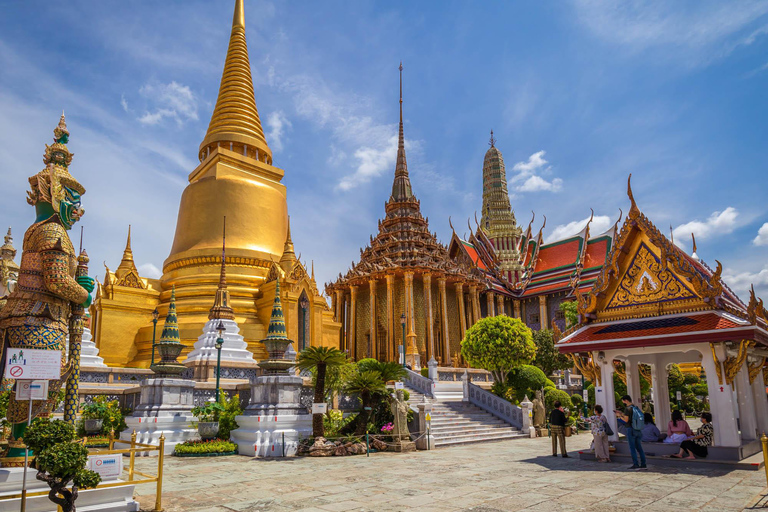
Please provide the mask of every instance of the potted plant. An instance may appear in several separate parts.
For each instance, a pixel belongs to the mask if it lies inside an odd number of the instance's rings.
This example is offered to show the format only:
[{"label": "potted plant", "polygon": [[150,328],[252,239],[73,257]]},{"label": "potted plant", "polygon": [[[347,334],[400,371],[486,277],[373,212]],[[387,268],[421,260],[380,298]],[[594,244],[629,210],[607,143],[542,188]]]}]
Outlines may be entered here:
[{"label": "potted plant", "polygon": [[202,439],[211,439],[215,438],[219,430],[219,418],[224,409],[220,403],[216,402],[208,402],[203,406],[198,406],[192,409],[193,415],[198,418],[198,432]]},{"label": "potted plant", "polygon": [[83,406],[81,416],[83,420],[83,427],[86,433],[91,435],[100,433],[103,426],[104,418],[107,414],[108,410],[107,404],[102,400],[94,400],[93,402]]}]

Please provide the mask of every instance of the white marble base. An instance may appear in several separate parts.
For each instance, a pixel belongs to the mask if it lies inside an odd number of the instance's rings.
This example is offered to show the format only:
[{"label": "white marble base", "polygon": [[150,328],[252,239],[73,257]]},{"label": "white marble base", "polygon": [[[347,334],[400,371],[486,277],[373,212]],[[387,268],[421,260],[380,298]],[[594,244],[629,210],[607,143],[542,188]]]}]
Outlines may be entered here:
[{"label": "white marble base", "polygon": [[214,319],[207,322],[203,329],[203,333],[194,344],[194,348],[182,363],[188,366],[194,363],[211,363],[215,365],[217,361],[217,351],[215,345],[219,335],[216,329],[218,323],[222,322],[226,329],[222,336],[223,342],[221,353],[221,364],[226,367],[228,363],[251,363],[255,367],[257,363],[252,354],[247,348],[247,344],[239,333],[239,327],[235,321],[226,319],[218,320]]},{"label": "white marble base", "polygon": [[[93,340],[91,331],[88,327],[84,329],[81,345],[81,352],[80,367],[95,367],[106,368],[107,366],[104,362],[103,358],[99,356],[99,351],[94,341]],[[69,354],[69,336],[67,336],[65,340],[65,353]]]},{"label": "white marble base", "polygon": [[[78,498],[75,503],[79,512],[134,512],[139,511],[139,503],[133,500],[135,485],[125,485],[125,486],[80,490]],[[42,496],[29,496],[30,493],[45,491],[51,489],[43,482],[39,481],[35,478],[36,470],[29,469],[27,476],[28,497],[26,503],[26,512],[57,512],[57,507],[48,498],[47,493]],[[0,468],[0,496],[16,494],[21,492],[23,473],[23,468]],[[20,508],[20,499],[0,500],[0,512],[18,512]],[[115,483],[123,480],[105,480],[103,483]]]},{"label": "white marble base", "polygon": [[[239,428],[231,432],[231,438],[238,446],[238,454],[243,455],[265,457],[274,457],[291,456],[296,454],[299,440],[312,436],[312,414],[302,414],[300,415],[287,415],[257,416],[243,415],[236,418]],[[283,438],[285,442],[285,450],[283,453]]]}]

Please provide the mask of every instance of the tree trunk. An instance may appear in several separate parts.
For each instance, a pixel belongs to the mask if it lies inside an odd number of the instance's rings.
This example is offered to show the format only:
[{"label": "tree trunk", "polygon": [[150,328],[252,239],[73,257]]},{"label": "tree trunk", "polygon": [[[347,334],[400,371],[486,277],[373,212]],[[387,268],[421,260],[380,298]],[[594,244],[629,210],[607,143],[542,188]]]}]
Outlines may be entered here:
[{"label": "tree trunk", "polygon": [[361,393],[362,410],[359,414],[355,434],[359,436],[365,435],[367,428],[368,422],[371,414],[370,393]]},{"label": "tree trunk", "polygon": [[[323,403],[324,398],[326,371],[326,364],[322,363],[318,363],[314,398],[314,403]],[[316,438],[324,435],[323,414],[313,414],[313,436]]]}]

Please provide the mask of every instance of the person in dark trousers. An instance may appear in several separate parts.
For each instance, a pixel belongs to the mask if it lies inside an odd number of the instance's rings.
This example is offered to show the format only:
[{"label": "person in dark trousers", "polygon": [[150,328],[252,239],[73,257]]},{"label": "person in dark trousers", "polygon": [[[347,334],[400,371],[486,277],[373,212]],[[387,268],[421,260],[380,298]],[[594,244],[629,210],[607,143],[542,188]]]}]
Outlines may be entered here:
[{"label": "person in dark trousers", "polygon": [[557,456],[557,449],[558,439],[559,439],[562,457],[568,458],[565,441],[565,434],[564,430],[566,422],[566,417],[561,404],[559,401],[554,401],[554,410],[553,410],[550,417],[550,426],[552,441],[553,456]]},{"label": "person in dark trousers", "polygon": [[[633,465],[628,469],[635,470],[647,469],[645,454],[642,445],[642,429],[636,429],[636,423],[639,423],[641,427],[644,425],[643,414],[641,410],[633,405],[631,397],[627,395],[621,397],[625,407],[623,413],[620,411],[614,411],[618,417],[622,419],[627,424],[626,435],[633,463]],[[637,421],[632,421],[636,416],[639,417]],[[638,454],[641,456],[638,465]]]}]

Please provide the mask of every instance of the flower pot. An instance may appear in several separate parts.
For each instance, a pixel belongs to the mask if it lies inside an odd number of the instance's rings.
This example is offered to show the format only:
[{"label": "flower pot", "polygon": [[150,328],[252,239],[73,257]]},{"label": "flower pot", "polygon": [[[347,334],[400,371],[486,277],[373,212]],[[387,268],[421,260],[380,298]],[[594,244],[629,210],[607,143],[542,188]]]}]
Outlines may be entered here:
[{"label": "flower pot", "polygon": [[206,439],[210,439],[215,438],[218,433],[219,429],[219,422],[198,422],[198,432],[201,438]]},{"label": "flower pot", "polygon": [[101,432],[103,424],[103,419],[84,419],[84,430],[89,434],[93,434]]}]

